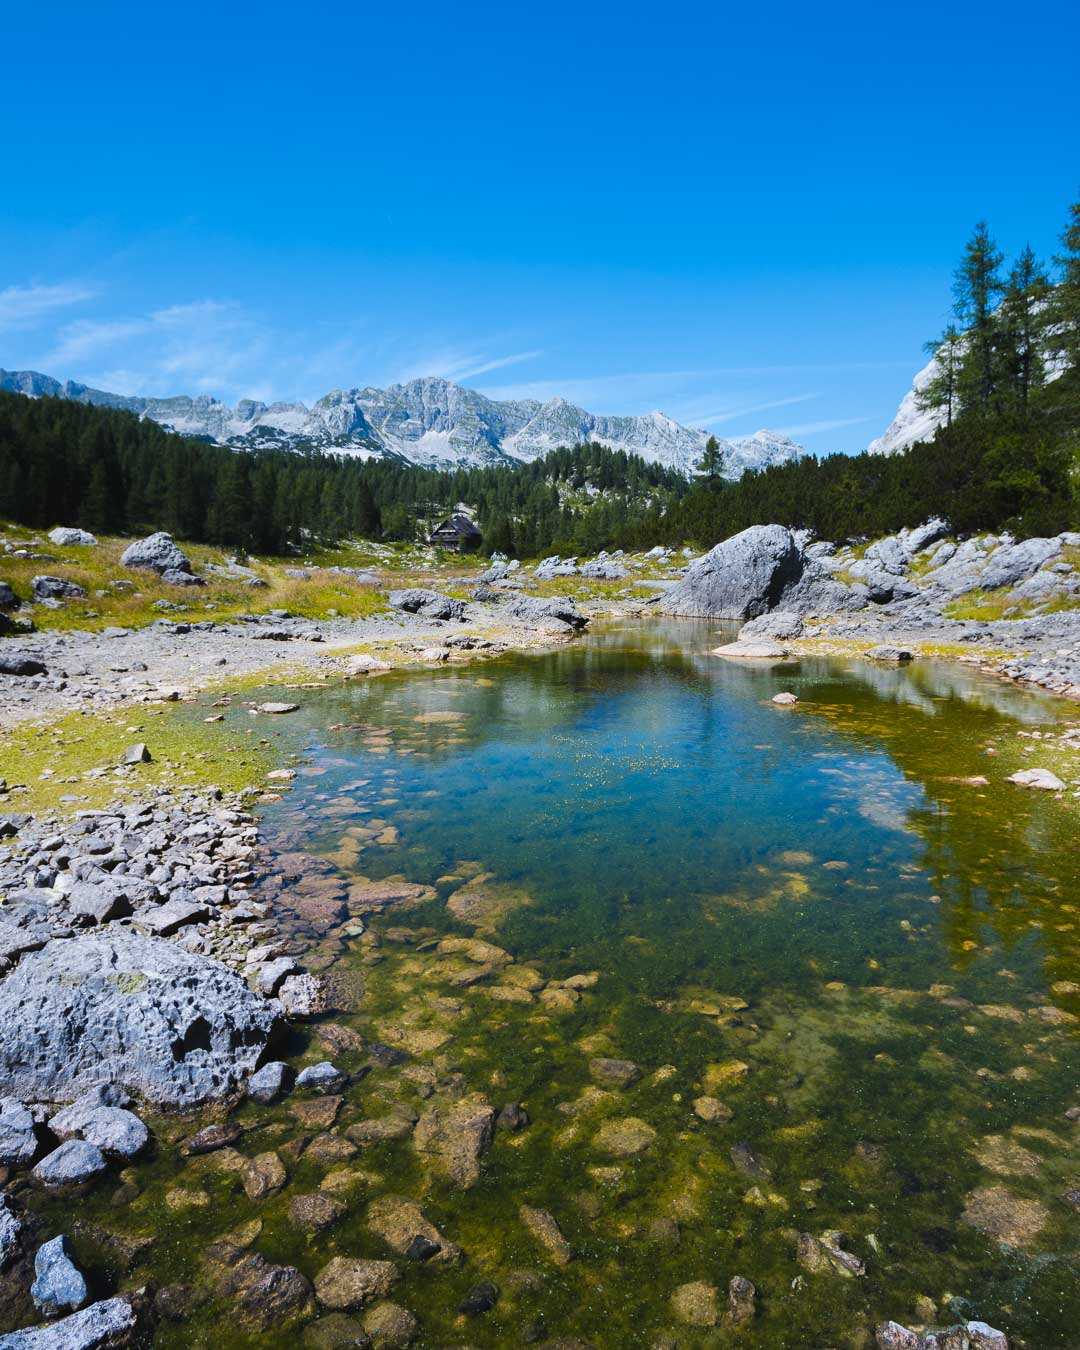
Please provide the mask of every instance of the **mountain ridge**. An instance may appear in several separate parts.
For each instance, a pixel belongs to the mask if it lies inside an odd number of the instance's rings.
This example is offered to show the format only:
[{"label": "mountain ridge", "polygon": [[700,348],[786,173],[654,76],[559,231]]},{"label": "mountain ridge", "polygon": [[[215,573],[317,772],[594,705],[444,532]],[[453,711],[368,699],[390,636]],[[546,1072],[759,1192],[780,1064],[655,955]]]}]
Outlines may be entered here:
[{"label": "mountain ridge", "polygon": [[[312,404],[241,399],[232,407],[210,395],[157,398],[115,394],[70,380],[60,381],[34,370],[0,371],[0,389],[35,397],[54,396],[131,411],[179,434],[242,448],[315,448],[353,456],[394,458],[416,465],[445,468],[527,463],[560,446],[593,441],[691,475],[708,439],[708,432],[680,424],[658,410],[641,415],[596,415],[560,397],[498,401],[434,375],[388,386],[330,390]],[[744,471],[799,459],[805,451],[782,433],[761,430],[749,436],[719,440],[725,462],[725,477],[738,478]]]}]

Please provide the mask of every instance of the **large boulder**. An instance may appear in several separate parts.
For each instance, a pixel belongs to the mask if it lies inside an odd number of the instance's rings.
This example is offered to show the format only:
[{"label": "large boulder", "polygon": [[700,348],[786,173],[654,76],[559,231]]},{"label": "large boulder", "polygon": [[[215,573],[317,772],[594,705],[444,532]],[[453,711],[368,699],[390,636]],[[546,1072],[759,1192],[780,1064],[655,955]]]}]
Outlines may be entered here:
[{"label": "large boulder", "polygon": [[132,543],[121,556],[120,564],[127,567],[152,570],[160,574],[169,571],[192,572],[192,563],[174,542],[170,534],[158,531],[144,539]]},{"label": "large boulder", "polygon": [[38,601],[86,598],[88,593],[84,587],[69,580],[49,575],[40,575],[32,578],[31,591],[34,599]]},{"label": "large boulder", "polygon": [[433,590],[422,588],[411,588],[389,592],[389,602],[392,607],[406,612],[418,614],[427,618],[445,620],[460,620],[464,618],[465,605],[463,601],[447,596]]},{"label": "large boulder", "polygon": [[1030,538],[1019,543],[1004,543],[992,552],[979,580],[982,589],[990,590],[1013,586],[1030,576],[1040,567],[1061,552],[1060,539],[1055,538]]},{"label": "large boulder", "polygon": [[723,541],[691,565],[683,579],[659,598],[658,607],[664,613],[680,616],[720,619],[752,619],[777,608],[796,613],[831,613],[863,606],[863,595],[835,580],[818,560],[808,557],[790,530],[780,525],[754,526]]},{"label": "large boulder", "polygon": [[254,1070],[282,1015],[278,1003],[258,997],[226,966],[160,939],[118,929],[86,932],[23,955],[14,971],[0,982],[0,1022],[6,1029],[0,1044],[0,1091],[27,1100],[71,1100],[105,1080],[162,1106],[189,1108],[233,1094]]},{"label": "large boulder", "polygon": [[589,622],[586,617],[580,614],[572,600],[568,598],[539,599],[534,597],[518,596],[511,600],[503,611],[506,616],[525,625],[559,629],[581,629]]},{"label": "large boulder", "polygon": [[9,582],[0,580],[0,611],[11,610],[17,608],[19,604],[18,598]]},{"label": "large boulder", "polygon": [[98,541],[94,535],[86,531],[77,528],[63,527],[57,527],[49,532],[48,537],[52,543],[58,546],[89,546],[96,545]]}]

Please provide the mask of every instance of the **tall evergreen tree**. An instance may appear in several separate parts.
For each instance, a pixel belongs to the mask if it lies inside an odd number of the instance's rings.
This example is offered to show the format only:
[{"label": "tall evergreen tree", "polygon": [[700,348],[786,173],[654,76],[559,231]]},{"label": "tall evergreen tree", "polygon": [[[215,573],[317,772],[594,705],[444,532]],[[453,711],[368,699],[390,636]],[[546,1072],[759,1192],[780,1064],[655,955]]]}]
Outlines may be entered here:
[{"label": "tall evergreen tree", "polygon": [[924,410],[941,410],[945,412],[947,426],[951,426],[957,410],[959,391],[959,378],[963,353],[963,336],[954,324],[949,324],[940,338],[926,343],[924,350],[936,359],[937,369],[924,388],[916,394],[918,406]]},{"label": "tall evergreen tree", "polygon": [[1004,255],[999,251],[986,223],[981,221],[975,227],[967,243],[963,257],[954,276],[954,313],[965,336],[959,387],[962,408],[989,412],[996,388],[995,365],[995,311],[1004,287],[999,274]]},{"label": "tall evergreen tree", "polygon": [[1046,321],[1046,303],[1050,287],[1045,269],[1027,244],[1010,270],[998,322],[999,371],[1008,406],[1027,418],[1031,391],[1043,383],[1042,339]]},{"label": "tall evergreen tree", "polygon": [[701,458],[694,467],[711,485],[722,476],[724,464],[724,456],[715,435],[709,435]]},{"label": "tall evergreen tree", "polygon": [[1059,280],[1054,292],[1048,318],[1048,336],[1053,354],[1065,363],[1069,371],[1080,371],[1080,200],[1070,205],[1068,222],[1060,238],[1063,251],[1053,259],[1060,270]]}]

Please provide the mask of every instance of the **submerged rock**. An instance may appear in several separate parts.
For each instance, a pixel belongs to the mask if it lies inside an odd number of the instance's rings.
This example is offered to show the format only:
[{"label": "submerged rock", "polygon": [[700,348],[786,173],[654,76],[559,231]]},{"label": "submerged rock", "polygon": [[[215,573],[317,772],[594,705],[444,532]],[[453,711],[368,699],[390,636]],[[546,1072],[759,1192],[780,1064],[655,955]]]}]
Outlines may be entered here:
[{"label": "submerged rock", "polygon": [[378,1350],[399,1350],[410,1345],[416,1337],[419,1328],[416,1318],[406,1309],[387,1300],[379,1303],[364,1314],[362,1321],[364,1330],[370,1337],[370,1344]]},{"label": "submerged rock", "polygon": [[674,1291],[671,1297],[672,1312],[676,1320],[686,1325],[698,1327],[715,1327],[719,1323],[718,1288],[704,1281],[693,1281],[680,1286]]},{"label": "submerged rock", "polygon": [[1041,1201],[1016,1196],[1002,1185],[978,1188],[970,1193],[960,1219],[990,1238],[1008,1246],[1025,1248],[1036,1239],[1049,1220],[1049,1213]]},{"label": "submerged rock", "polygon": [[457,1263],[462,1257],[461,1249],[447,1239],[430,1221],[415,1201],[397,1196],[382,1196],[369,1205],[367,1213],[368,1228],[385,1242],[393,1251],[412,1260],[437,1260],[444,1263]]},{"label": "submerged rock", "polygon": [[629,1157],[642,1152],[653,1144],[658,1136],[656,1130],[645,1121],[635,1117],[607,1120],[600,1128],[594,1138],[594,1146],[599,1150],[617,1157]]},{"label": "submerged rock", "polygon": [[281,1018],[278,1004],[258,998],[226,966],[156,938],[112,928],[51,942],[41,950],[24,954],[15,970],[0,982],[0,1022],[6,1029],[0,1044],[0,1086],[28,1099],[74,1097],[106,1078],[158,1105],[188,1108],[232,1094],[254,1067]]},{"label": "submerged rock", "polygon": [[820,1239],[804,1232],[798,1235],[796,1257],[799,1265],[810,1274],[835,1273],[847,1279],[865,1275],[865,1267],[861,1260],[843,1248],[843,1234],[830,1230],[823,1233]]},{"label": "submerged rock", "polygon": [[495,1111],[480,1094],[471,1094],[456,1102],[428,1106],[417,1123],[413,1136],[416,1151],[432,1162],[454,1182],[465,1189],[473,1186],[480,1177],[480,1156],[491,1144],[494,1131]]},{"label": "submerged rock", "polygon": [[372,1301],[386,1296],[399,1278],[398,1268],[390,1261],[355,1259],[337,1255],[320,1271],[315,1280],[315,1292],[320,1304],[331,1309],[345,1311],[359,1308]]},{"label": "submerged rock", "polygon": [[556,1219],[548,1211],[523,1205],[519,1209],[519,1217],[556,1265],[564,1266],[571,1262],[573,1255],[570,1245],[563,1234]]},{"label": "submerged rock", "polygon": [[312,1287],[306,1277],[293,1266],[276,1266],[260,1253],[248,1252],[228,1241],[223,1241],[210,1248],[207,1254],[211,1282],[219,1296],[235,1304],[237,1310],[259,1330],[265,1331],[312,1311]]},{"label": "submerged rock", "polygon": [[1032,768],[1018,771],[1009,776],[1007,781],[1019,786],[1033,789],[1051,791],[1064,791],[1067,785],[1052,772],[1044,768]]}]

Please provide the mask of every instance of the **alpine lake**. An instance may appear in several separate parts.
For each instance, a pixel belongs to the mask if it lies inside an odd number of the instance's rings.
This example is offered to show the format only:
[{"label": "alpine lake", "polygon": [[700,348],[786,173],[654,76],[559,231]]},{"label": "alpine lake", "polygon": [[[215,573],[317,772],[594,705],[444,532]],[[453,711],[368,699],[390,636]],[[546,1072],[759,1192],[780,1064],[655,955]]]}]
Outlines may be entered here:
[{"label": "alpine lake", "polygon": [[[334,993],[328,1013],[293,1026],[283,1055],[296,1067],[328,1059],[353,1076],[336,1104],[298,1095],[231,1113],[247,1131],[232,1155],[277,1151],[286,1178],[253,1200],[221,1154],[184,1158],[176,1122],[156,1122],[154,1155],[79,1203],[81,1255],[104,1278],[185,1289],[183,1314],[157,1321],[155,1347],[322,1346],[313,1316],[262,1328],[218,1290],[208,1252],[224,1236],[314,1279],[336,1255],[394,1261],[399,1274],[388,1297],[417,1318],[416,1346],[869,1347],[877,1321],[942,1324],[977,1316],[1032,1350],[1080,1346],[1080,1164],[1076,1155],[1080,1012],[1080,834],[1076,801],[1012,787],[993,763],[995,741],[1076,717],[1075,708],[942,661],[887,668],[858,658],[736,664],[708,654],[733,631],[715,623],[634,620],[608,623],[558,649],[302,691],[299,712],[275,721],[276,749],[298,774],[282,797],[257,809],[280,879],[271,893],[278,925]],[[431,1260],[406,1257],[411,1200],[444,1244]],[[752,1318],[728,1318],[728,1285],[738,1275],[757,1287]],[[321,1227],[296,1222],[297,1195],[338,1201]],[[469,1150],[485,1110],[507,1107],[489,1144]],[[465,1123],[460,1142],[423,1126],[430,1112]],[[460,1306],[485,1281],[492,1307],[469,1313]],[[789,689],[797,705],[770,702]]]}]

